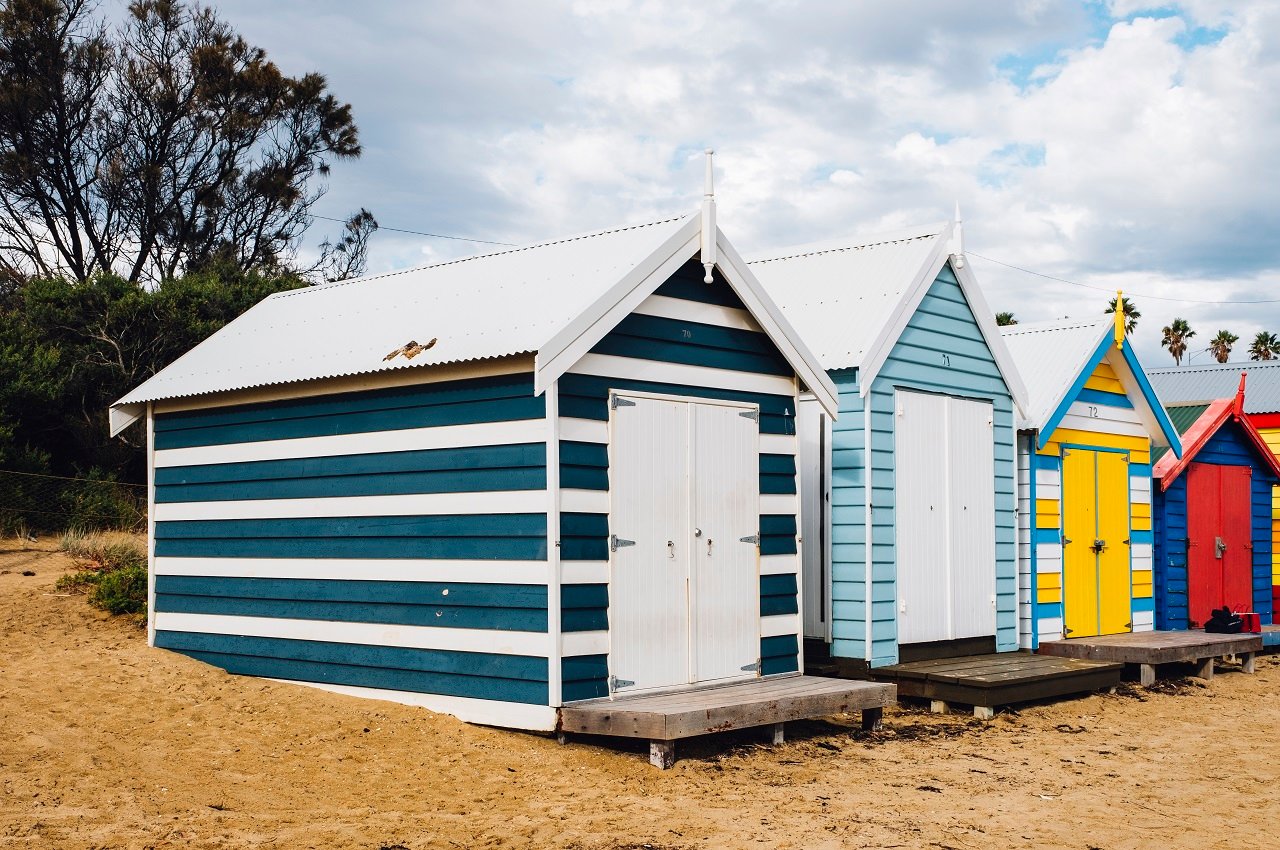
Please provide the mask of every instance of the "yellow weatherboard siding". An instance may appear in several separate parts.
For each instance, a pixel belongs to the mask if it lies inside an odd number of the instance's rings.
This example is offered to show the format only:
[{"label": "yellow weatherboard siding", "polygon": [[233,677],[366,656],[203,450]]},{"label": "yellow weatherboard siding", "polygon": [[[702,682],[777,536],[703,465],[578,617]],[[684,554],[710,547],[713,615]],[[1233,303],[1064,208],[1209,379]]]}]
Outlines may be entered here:
[{"label": "yellow weatherboard siding", "polygon": [[1134,598],[1149,598],[1153,596],[1153,574],[1151,570],[1134,570],[1132,579],[1133,587],[1132,594]]},{"label": "yellow weatherboard siding", "polygon": [[1057,499],[1036,499],[1036,527],[1040,529],[1056,529],[1060,527],[1060,505]]},{"label": "yellow weatherboard siding", "polygon": [[1061,573],[1042,573],[1037,575],[1037,602],[1043,604],[1054,604],[1062,601]]},{"label": "yellow weatherboard siding", "polygon": [[1129,452],[1131,463],[1150,463],[1150,440],[1146,437],[1137,437],[1119,434],[1059,428],[1052,434],[1052,442],[1058,443],[1120,450]]},{"label": "yellow weatherboard siding", "polygon": [[[1272,549],[1273,585],[1280,586],[1280,488],[1273,488],[1273,509],[1272,516],[1273,520]],[[1280,428],[1259,429],[1260,435],[1274,454],[1280,458]]]},{"label": "yellow weatherboard siding", "polygon": [[1085,388],[1119,394],[1125,394],[1125,390],[1114,370],[1107,361],[1103,359],[1085,384]]}]

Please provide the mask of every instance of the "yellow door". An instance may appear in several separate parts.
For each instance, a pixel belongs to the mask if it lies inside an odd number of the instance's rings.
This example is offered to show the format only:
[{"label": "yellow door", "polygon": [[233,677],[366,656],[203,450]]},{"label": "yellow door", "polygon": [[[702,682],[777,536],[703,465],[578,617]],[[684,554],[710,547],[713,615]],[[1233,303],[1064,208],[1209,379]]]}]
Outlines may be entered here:
[{"label": "yellow door", "polygon": [[1131,630],[1131,580],[1129,548],[1129,485],[1127,456],[1116,452],[1096,451],[1071,448],[1063,451],[1062,506],[1064,548],[1063,577],[1063,614],[1066,637],[1071,638],[1120,633]]},{"label": "yellow door", "polygon": [[1098,589],[1097,560],[1091,548],[1097,527],[1097,507],[1096,452],[1064,448],[1062,473],[1063,569],[1063,617],[1066,638],[1093,636],[1099,634]]},{"label": "yellow door", "polygon": [[1098,552],[1099,602],[1100,634],[1114,634],[1131,631],[1131,616],[1132,602],[1130,544],[1130,502],[1128,460],[1127,455],[1111,452],[1097,452],[1098,533],[1097,538],[1102,543]]}]

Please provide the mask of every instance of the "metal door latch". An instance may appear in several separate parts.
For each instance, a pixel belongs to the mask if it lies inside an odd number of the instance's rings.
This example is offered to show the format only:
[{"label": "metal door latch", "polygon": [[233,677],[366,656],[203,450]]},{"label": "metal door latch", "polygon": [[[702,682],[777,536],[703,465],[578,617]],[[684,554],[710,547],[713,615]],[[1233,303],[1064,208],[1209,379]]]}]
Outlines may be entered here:
[{"label": "metal door latch", "polygon": [[1221,537],[1215,537],[1215,551],[1216,549],[1215,557],[1218,559],[1222,559],[1227,549],[1227,545]]},{"label": "metal door latch", "polygon": [[1092,546],[1089,548],[1095,553],[1100,553],[1106,549],[1106,541],[1103,539],[1095,539]]},{"label": "metal door latch", "polygon": [[635,541],[621,538],[614,534],[610,536],[610,551],[615,552],[619,549],[625,547],[635,546]]}]

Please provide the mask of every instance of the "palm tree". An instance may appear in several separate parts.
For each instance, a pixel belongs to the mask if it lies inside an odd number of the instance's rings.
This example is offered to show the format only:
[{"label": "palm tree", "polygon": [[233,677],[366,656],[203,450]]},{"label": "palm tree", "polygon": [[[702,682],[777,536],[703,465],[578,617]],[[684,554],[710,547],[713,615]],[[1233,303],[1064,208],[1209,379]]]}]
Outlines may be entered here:
[{"label": "palm tree", "polygon": [[1018,322],[1013,312],[998,312],[995,317],[997,326],[1008,326],[1017,325]]},{"label": "palm tree", "polygon": [[[1132,334],[1136,328],[1137,321],[1141,316],[1141,314],[1127,297],[1122,297],[1122,307],[1125,318],[1125,328],[1126,334]],[[1116,310],[1116,298],[1111,298],[1108,308],[1104,312],[1107,314],[1114,314]]]},{"label": "palm tree", "polygon": [[1170,325],[1163,328],[1162,346],[1166,347],[1175,360],[1175,365],[1180,365],[1187,348],[1187,340],[1196,335],[1187,321],[1181,318],[1175,318]]},{"label": "palm tree", "polygon": [[1215,337],[1211,340],[1208,350],[1220,364],[1228,362],[1233,346],[1239,339],[1239,337],[1226,330],[1220,330]]},{"label": "palm tree", "polygon": [[1275,334],[1263,331],[1258,333],[1250,346],[1249,353],[1250,359],[1256,361],[1275,360],[1280,353],[1280,338]]}]

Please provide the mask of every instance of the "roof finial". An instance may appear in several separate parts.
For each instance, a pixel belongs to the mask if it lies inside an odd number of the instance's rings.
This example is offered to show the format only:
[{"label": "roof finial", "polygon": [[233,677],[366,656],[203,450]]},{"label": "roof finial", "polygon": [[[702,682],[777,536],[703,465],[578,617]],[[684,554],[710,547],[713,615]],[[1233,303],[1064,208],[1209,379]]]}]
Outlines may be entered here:
[{"label": "roof finial", "polygon": [[704,282],[708,284],[714,282],[713,270],[717,260],[716,251],[716,224],[715,217],[713,149],[707,148],[705,152],[705,177],[701,224],[701,261],[705,271]]},{"label": "roof finial", "polygon": [[1126,332],[1126,314],[1124,308],[1124,299],[1122,290],[1118,289],[1116,292],[1116,297],[1114,313],[1114,333],[1117,350],[1122,350]]},{"label": "roof finial", "polygon": [[1237,417],[1243,417],[1244,413],[1244,403],[1247,375],[1247,371],[1242,371],[1233,407]]},{"label": "roof finial", "polygon": [[964,249],[963,222],[959,203],[956,199],[955,206],[953,224],[953,233],[952,248],[951,252],[955,258],[955,265],[962,268],[965,262]]}]

